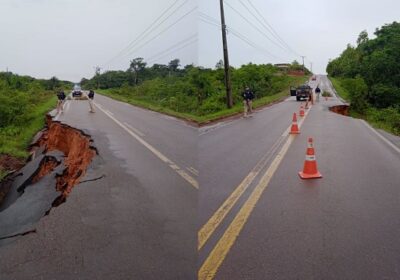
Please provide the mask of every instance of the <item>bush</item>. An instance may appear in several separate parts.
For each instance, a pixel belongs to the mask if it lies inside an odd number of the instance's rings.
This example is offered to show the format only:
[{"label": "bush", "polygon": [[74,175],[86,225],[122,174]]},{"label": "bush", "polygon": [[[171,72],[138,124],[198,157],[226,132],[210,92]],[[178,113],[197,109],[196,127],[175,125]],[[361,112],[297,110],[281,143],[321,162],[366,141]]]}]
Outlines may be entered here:
[{"label": "bush", "polygon": [[343,79],[342,84],[345,89],[349,94],[352,110],[359,113],[364,113],[364,112],[368,106],[367,97],[368,99],[368,89],[366,84],[363,79],[359,76],[355,77],[357,78],[351,79]]}]

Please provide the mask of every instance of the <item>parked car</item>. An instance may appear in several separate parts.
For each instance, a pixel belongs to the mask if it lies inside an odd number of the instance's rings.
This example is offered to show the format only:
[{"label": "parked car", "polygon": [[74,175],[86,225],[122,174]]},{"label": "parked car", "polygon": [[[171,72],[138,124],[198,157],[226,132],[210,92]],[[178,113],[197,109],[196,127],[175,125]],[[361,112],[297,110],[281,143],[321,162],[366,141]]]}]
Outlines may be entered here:
[{"label": "parked car", "polygon": [[314,74],[312,77],[313,82],[314,81],[316,80],[316,76]]},{"label": "parked car", "polygon": [[310,100],[312,92],[312,88],[308,85],[300,85],[296,90],[296,99],[297,101],[306,100]]},{"label": "parked car", "polygon": [[82,91],[80,86],[78,85],[74,85],[73,91],[72,92],[72,96],[73,98],[78,97],[82,97]]}]

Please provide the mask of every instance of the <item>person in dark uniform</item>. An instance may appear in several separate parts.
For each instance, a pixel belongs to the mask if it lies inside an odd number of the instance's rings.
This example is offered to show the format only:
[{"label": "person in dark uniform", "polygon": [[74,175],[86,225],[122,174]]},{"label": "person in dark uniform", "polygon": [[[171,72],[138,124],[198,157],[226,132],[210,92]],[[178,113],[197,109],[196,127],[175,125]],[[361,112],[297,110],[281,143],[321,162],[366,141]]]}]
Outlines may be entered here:
[{"label": "person in dark uniform", "polygon": [[94,95],[95,94],[93,90],[90,90],[88,94],[88,98],[89,102],[90,112],[93,113],[95,112],[93,103]]},{"label": "person in dark uniform", "polygon": [[244,107],[244,117],[247,117],[249,113],[250,115],[252,112],[252,101],[254,98],[254,94],[250,89],[249,87],[246,87],[242,94]]},{"label": "person in dark uniform", "polygon": [[317,95],[317,102],[319,102],[319,98],[321,93],[321,90],[317,84],[316,90],[315,88],[315,92]]},{"label": "person in dark uniform", "polygon": [[57,94],[58,101],[57,104],[57,114],[61,112],[62,114],[63,112],[63,107],[66,96],[63,90],[60,90]]}]

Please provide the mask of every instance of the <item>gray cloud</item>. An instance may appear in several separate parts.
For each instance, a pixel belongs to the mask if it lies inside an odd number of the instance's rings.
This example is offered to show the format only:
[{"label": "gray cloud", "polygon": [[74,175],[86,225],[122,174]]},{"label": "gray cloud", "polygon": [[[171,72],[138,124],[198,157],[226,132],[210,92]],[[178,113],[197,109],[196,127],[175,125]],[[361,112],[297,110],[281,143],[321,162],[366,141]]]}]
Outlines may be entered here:
[{"label": "gray cloud", "polygon": [[[161,1],[157,0],[142,1],[136,0],[0,0],[0,69],[5,70],[7,66],[13,72],[47,78],[54,75],[62,79],[77,81],[83,77],[92,77],[94,65],[100,65],[104,69],[127,69],[130,59],[137,57],[151,58],[199,31],[199,43],[190,45],[180,44],[185,48],[165,56],[161,55],[152,62],[165,63],[176,57],[181,58],[182,64],[197,63],[207,66],[213,66],[222,57],[221,36],[219,28],[201,21],[192,13],[166,32],[142,48],[119,57],[110,63],[106,63],[117,54],[155,20],[157,16],[176,0]],[[382,0],[378,2],[370,0],[361,1],[353,0],[306,0],[300,1],[278,0],[250,0],[258,9],[284,40],[298,53],[307,56],[306,63],[313,62],[315,72],[324,73],[328,60],[337,56],[345,47],[347,43],[355,43],[358,33],[365,29],[372,35],[376,27],[399,19],[400,0]],[[301,59],[291,52],[284,51],[269,41],[227,6],[226,17],[228,25],[268,52],[251,47],[230,33],[228,35],[230,55],[232,64],[238,66],[249,61],[256,63],[283,62]],[[188,0],[187,4],[141,43],[151,38],[198,4],[201,12],[219,21],[219,6],[217,0]],[[251,22],[258,24],[254,17],[248,13],[238,0],[226,0],[230,5],[239,10]],[[186,1],[180,0],[177,5]]]},{"label": "gray cloud", "polygon": [[[396,0],[384,0],[378,1],[366,0],[362,1],[352,0],[304,0],[300,1],[278,0],[250,0],[258,9],[284,40],[298,53],[307,57],[306,62],[309,68],[309,62],[313,61],[313,70],[317,73],[324,73],[329,58],[336,58],[348,43],[355,44],[358,34],[365,28],[371,36],[375,28],[399,19],[400,1]],[[268,40],[226,5],[226,23],[258,45],[262,46],[278,58],[273,57],[246,44],[232,34],[228,35],[231,64],[238,66],[248,62],[263,63],[290,62],[294,59],[301,60],[298,56],[293,55],[292,53],[283,51]],[[221,36],[220,31],[217,27],[200,21],[200,63],[211,67],[222,57]],[[202,0],[200,4],[200,11],[219,20],[219,1],[211,0]],[[238,10],[252,22],[257,23],[254,17],[240,4],[240,0],[226,0],[226,2]],[[246,4],[247,0],[243,0]]]},{"label": "gray cloud", "polygon": [[[1,37],[0,54],[0,68],[3,72],[8,67],[13,72],[47,78],[54,75],[62,79],[78,81],[83,77],[91,77],[94,71],[92,66],[99,65],[105,69],[128,69],[130,59],[140,56],[146,58],[162,52],[178,42],[188,37],[197,31],[195,13],[191,14],[149,44],[137,51],[121,57],[106,65],[104,64],[117,54],[135,38],[162,13],[168,7],[176,0],[163,1],[151,0],[147,1],[133,0],[0,0],[0,33]],[[176,53],[172,53],[153,62],[165,63],[178,56],[184,64],[195,63],[197,58],[196,45],[191,45]],[[142,42],[150,39],[187,12],[197,5],[194,0],[189,0],[182,8]],[[186,0],[179,0],[177,6]]]}]

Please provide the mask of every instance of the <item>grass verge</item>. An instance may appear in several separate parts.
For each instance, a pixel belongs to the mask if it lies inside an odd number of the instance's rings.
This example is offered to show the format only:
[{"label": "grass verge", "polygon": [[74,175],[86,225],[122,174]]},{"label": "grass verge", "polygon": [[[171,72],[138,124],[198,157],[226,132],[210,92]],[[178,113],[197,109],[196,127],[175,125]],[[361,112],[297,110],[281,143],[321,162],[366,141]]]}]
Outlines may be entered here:
[{"label": "grass verge", "polygon": [[55,106],[56,102],[56,96],[52,96],[43,103],[36,105],[29,115],[29,121],[21,126],[14,128],[16,132],[11,134],[10,131],[0,131],[0,143],[2,144],[0,148],[0,154],[7,154],[19,158],[26,158],[28,155],[27,148],[30,142],[33,137],[38,131],[42,129],[45,123],[45,117],[46,113],[50,111]]},{"label": "grass verge", "polygon": [[[387,132],[395,135],[400,136],[400,109],[390,107],[384,109],[380,109],[372,107],[368,107],[363,114],[358,113],[351,109],[351,104],[350,106],[350,116],[356,118],[362,119],[366,121],[375,128],[383,130]],[[350,95],[348,91],[343,87],[341,83],[341,79],[329,77],[333,85],[339,95],[344,99],[349,102],[350,100]]]},{"label": "grass verge", "polygon": [[96,90],[96,92],[114,99],[120,101],[140,107],[148,109],[154,111],[177,117],[183,119],[194,122],[198,122],[198,116],[192,114],[177,112],[168,108],[164,107],[148,102],[142,100],[138,100],[131,97],[117,94],[108,89],[104,90],[98,89],[100,90]]},{"label": "grass verge", "polygon": [[350,102],[350,95],[348,91],[341,85],[341,82],[339,78],[335,78],[329,77],[336,91],[341,98],[347,102]]},{"label": "grass verge", "polygon": [[[185,113],[177,112],[168,108],[163,107],[159,105],[145,101],[136,99],[131,96],[117,94],[111,89],[107,89],[105,90],[96,90],[96,92],[114,99],[120,101],[151,110],[194,122],[200,125],[214,121],[220,119],[232,116],[241,113],[243,110],[243,106],[241,103],[235,104],[233,108],[221,110],[220,111],[204,115],[197,115]],[[285,89],[276,94],[268,96],[263,97],[254,101],[253,104],[254,109],[265,106],[272,103],[282,100],[289,96],[289,86],[294,85],[298,85],[302,84],[310,78],[306,76],[304,77],[292,77],[289,79]]]}]

